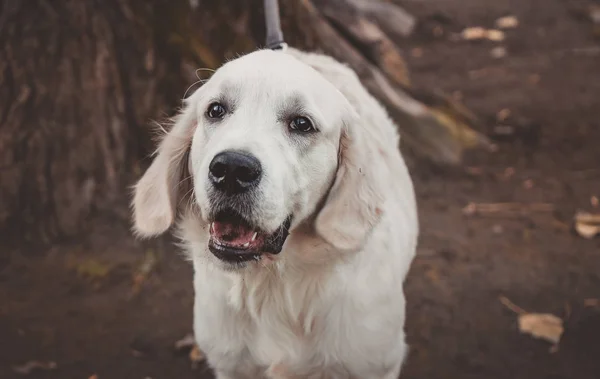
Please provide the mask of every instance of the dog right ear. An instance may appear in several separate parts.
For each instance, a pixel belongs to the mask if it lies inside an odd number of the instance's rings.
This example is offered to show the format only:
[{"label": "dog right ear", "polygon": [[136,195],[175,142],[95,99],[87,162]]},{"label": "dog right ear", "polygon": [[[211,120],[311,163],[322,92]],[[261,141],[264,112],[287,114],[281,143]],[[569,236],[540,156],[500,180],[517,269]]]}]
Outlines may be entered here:
[{"label": "dog right ear", "polygon": [[340,251],[354,251],[361,248],[371,231],[379,221],[383,213],[387,194],[390,190],[390,182],[388,164],[391,154],[387,152],[392,144],[387,144],[369,128],[369,124],[363,121],[358,114],[354,114],[344,124],[340,140],[338,169],[334,182],[323,207],[315,221],[316,230],[322,238]]},{"label": "dog right ear", "polygon": [[148,237],[159,235],[168,230],[174,222],[176,217],[182,182],[190,174],[186,171],[188,155],[192,138],[197,122],[196,106],[193,101],[186,100],[184,108],[176,118],[173,126],[160,143],[155,158],[150,166],[136,185],[132,204],[134,216],[134,230],[139,236]]}]

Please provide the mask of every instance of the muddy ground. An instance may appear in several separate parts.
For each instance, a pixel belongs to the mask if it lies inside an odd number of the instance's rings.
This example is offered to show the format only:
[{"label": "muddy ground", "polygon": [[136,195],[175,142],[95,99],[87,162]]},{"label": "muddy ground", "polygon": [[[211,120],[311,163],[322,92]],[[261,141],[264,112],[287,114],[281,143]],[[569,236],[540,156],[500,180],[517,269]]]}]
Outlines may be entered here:
[{"label": "muddy ground", "polygon": [[[412,349],[401,378],[574,379],[600,378],[600,308],[584,305],[586,299],[600,299],[600,238],[585,240],[571,230],[573,214],[580,209],[594,211],[592,196],[600,196],[600,41],[593,35],[592,26],[577,10],[591,1],[543,0],[412,0],[404,2],[413,13],[428,20],[428,25],[404,45],[415,83],[425,87],[437,87],[456,95],[481,116],[492,117],[504,108],[529,121],[518,121],[515,133],[497,140],[497,153],[474,153],[467,157],[467,170],[448,172],[410,159],[419,202],[422,231],[421,245],[406,285],[408,300],[407,335]],[[0,378],[18,377],[13,368],[30,360],[55,361],[56,370],[31,372],[30,378],[133,379],[210,378],[210,371],[202,365],[193,370],[185,353],[174,353],[173,343],[191,330],[192,295],[190,266],[168,242],[139,243],[130,238],[124,211],[103,217],[89,237],[45,251],[23,250],[4,257],[0,264]],[[518,332],[517,315],[500,302],[502,295],[527,311],[554,314],[565,319],[565,332],[558,348]],[[508,32],[503,43],[452,41],[450,34],[472,25],[492,27],[495,19],[508,14],[516,15],[521,24]],[[517,215],[501,211],[483,215],[464,215],[463,208],[470,203],[497,203],[502,202],[549,203],[553,211],[526,210]],[[135,276],[151,252],[158,261],[136,292]],[[508,55],[500,59],[491,57],[492,48],[503,45]],[[429,31],[441,26],[445,35],[434,37]],[[497,131],[491,124],[482,131],[492,135]]]}]

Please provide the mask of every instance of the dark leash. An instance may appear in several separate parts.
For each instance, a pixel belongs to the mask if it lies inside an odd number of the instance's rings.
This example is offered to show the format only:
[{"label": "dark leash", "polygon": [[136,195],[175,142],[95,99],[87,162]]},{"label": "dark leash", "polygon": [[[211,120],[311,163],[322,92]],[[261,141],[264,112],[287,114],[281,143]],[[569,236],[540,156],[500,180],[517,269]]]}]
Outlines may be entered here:
[{"label": "dark leash", "polygon": [[284,42],[283,33],[281,29],[281,25],[279,9],[278,0],[264,0],[264,8],[266,28],[266,48],[273,50],[284,50],[288,45]]}]

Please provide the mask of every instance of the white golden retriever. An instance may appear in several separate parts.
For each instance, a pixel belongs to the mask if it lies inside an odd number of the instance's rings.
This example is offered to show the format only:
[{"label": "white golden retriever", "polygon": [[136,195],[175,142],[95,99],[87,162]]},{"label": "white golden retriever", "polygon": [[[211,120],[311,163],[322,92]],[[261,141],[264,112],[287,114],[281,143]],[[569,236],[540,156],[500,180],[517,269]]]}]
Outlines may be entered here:
[{"label": "white golden retriever", "polygon": [[284,52],[261,50],[226,63],[198,90],[185,101],[184,108],[158,148],[157,156],[137,185],[133,202],[136,233],[148,237],[166,232],[176,220],[195,270],[195,298],[194,321],[195,339],[219,379],[351,379],[397,379],[407,351],[404,332],[405,310],[403,282],[415,253],[418,227],[412,183],[398,148],[399,139],[396,128],[379,103],[366,92],[354,72],[329,57],[289,49]]}]

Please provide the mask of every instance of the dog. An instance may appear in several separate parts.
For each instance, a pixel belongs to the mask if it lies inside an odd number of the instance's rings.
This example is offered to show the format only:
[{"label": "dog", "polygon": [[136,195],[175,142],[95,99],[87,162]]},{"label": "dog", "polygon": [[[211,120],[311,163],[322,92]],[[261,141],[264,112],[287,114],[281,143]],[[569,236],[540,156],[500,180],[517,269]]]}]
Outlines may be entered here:
[{"label": "dog", "polygon": [[328,56],[289,48],[285,51],[258,50],[225,63],[195,92],[184,100],[183,107],[159,145],[153,162],[135,186],[133,202],[134,229],[140,237],[158,236],[177,224],[181,241],[194,266],[194,335],[217,379],[397,379],[406,355],[404,280],[415,254],[419,228],[413,185],[399,148],[399,133],[383,107],[368,93],[352,70]]}]

